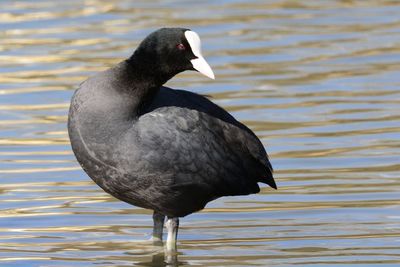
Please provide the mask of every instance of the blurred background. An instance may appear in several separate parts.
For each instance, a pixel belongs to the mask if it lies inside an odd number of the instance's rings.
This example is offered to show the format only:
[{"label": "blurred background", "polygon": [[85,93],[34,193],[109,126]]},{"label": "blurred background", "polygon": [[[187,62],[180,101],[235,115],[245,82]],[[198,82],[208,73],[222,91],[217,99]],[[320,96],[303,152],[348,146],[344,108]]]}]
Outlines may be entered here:
[{"label": "blurred background", "polygon": [[129,56],[144,37],[157,28],[168,26],[186,27],[198,32],[202,39],[204,55],[216,73],[216,80],[212,81],[194,72],[184,72],[168,82],[168,86],[185,89],[208,95],[256,132],[269,152],[276,171],[277,191],[264,187],[259,195],[219,199],[209,204],[206,209],[182,219],[179,237],[179,266],[334,266],[400,266],[400,1],[349,0],[335,1],[246,0],[206,1],[144,1],[115,0],[21,1],[1,0],[0,5],[0,266],[164,266],[160,250],[142,241],[149,238],[152,224],[151,213],[116,200],[102,191],[81,170],[71,151],[66,129],[67,114],[71,95],[83,80]]}]

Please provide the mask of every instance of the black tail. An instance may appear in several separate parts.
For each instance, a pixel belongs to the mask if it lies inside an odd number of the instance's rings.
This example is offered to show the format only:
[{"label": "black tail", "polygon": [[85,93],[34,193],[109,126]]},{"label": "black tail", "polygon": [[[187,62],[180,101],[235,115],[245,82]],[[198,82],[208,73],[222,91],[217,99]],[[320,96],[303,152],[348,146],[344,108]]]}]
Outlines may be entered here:
[{"label": "black tail", "polygon": [[277,189],[277,186],[273,177],[273,168],[267,156],[258,166],[259,173],[261,173],[261,178],[259,178],[258,182],[261,182],[267,184],[271,187],[275,189]]},{"label": "black tail", "polygon": [[273,177],[272,172],[266,177],[261,177],[260,181],[258,181],[266,184],[267,184],[271,187],[275,189],[277,189],[277,186]]}]

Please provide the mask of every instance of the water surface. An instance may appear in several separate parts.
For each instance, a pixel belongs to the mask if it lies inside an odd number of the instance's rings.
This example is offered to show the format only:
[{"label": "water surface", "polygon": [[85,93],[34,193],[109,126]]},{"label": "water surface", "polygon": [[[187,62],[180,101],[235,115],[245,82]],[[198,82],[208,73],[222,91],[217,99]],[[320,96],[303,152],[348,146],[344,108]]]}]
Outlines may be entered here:
[{"label": "water surface", "polygon": [[183,26],[197,31],[202,38],[204,53],[218,78],[213,81],[193,72],[180,74],[167,84],[172,87],[183,88],[208,95],[255,131],[269,151],[275,170],[279,191],[264,187],[259,195],[221,198],[209,204],[206,209],[183,219],[179,235],[179,266],[400,266],[400,193],[400,1],[283,1],[100,1],[96,0],[42,1],[20,1],[2,0],[0,4],[0,266],[163,266],[163,251],[143,241],[149,238],[152,223],[150,212],[118,201],[103,192],[81,170],[71,151],[66,129],[67,112],[72,91],[87,77],[116,63],[130,55],[142,38],[155,29],[165,26]]}]

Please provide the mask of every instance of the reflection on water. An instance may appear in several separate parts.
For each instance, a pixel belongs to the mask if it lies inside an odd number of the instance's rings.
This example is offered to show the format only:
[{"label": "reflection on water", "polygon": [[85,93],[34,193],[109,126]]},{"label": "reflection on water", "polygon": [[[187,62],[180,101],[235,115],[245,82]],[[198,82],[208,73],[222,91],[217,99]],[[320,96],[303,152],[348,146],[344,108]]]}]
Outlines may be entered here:
[{"label": "reflection on water", "polygon": [[400,90],[400,3],[396,1],[287,1],[283,0],[269,1],[131,1],[19,1],[3,0],[0,7],[0,266],[165,266],[162,248],[153,246],[147,241],[151,231],[151,212],[116,201],[99,189],[80,169],[71,152],[66,130],[66,116],[72,92],[87,76],[112,65],[130,54],[141,39],[151,31],[162,26],[182,26],[194,29],[202,36],[204,51],[217,76],[214,82],[194,73],[181,74],[168,84],[173,87],[184,88],[212,96],[214,101],[226,108],[258,134],[270,152],[280,190],[274,191],[264,187],[259,195],[220,199],[209,204],[206,210],[183,219],[179,239],[179,266],[289,266],[347,266],[355,264],[366,266],[400,266],[400,161]]}]

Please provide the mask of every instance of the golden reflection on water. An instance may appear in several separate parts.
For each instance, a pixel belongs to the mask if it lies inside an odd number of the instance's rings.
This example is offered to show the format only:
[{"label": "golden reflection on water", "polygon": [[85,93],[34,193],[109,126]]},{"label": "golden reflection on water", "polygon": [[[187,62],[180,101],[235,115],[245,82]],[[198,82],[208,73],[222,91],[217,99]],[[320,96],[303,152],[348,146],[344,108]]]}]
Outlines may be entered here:
[{"label": "golden reflection on water", "polygon": [[70,149],[66,128],[69,101],[74,89],[87,77],[112,65],[129,55],[148,32],[163,26],[181,26],[194,29],[201,35],[205,54],[216,73],[217,81],[208,81],[193,73],[181,74],[168,84],[177,88],[184,88],[210,96],[256,132],[267,148],[276,171],[278,192],[263,186],[259,195],[219,199],[209,204],[205,210],[183,219],[179,240],[178,265],[227,266],[329,265],[400,266],[399,164],[400,132],[399,54],[400,50],[400,3],[393,1],[263,1],[191,2],[186,4],[170,1],[79,1],[58,2],[44,1],[4,1],[0,6],[0,262],[12,266],[165,266],[162,248],[152,246],[148,240],[151,229],[151,212],[122,203],[109,196],[91,182],[76,162]]},{"label": "golden reflection on water", "polygon": [[[69,105],[68,103],[61,103],[57,104],[46,104],[26,105],[4,105],[0,106],[0,110],[19,110],[28,111],[37,110],[41,111],[43,110],[62,109],[66,109],[70,106]],[[66,118],[66,115],[63,117]]]}]

